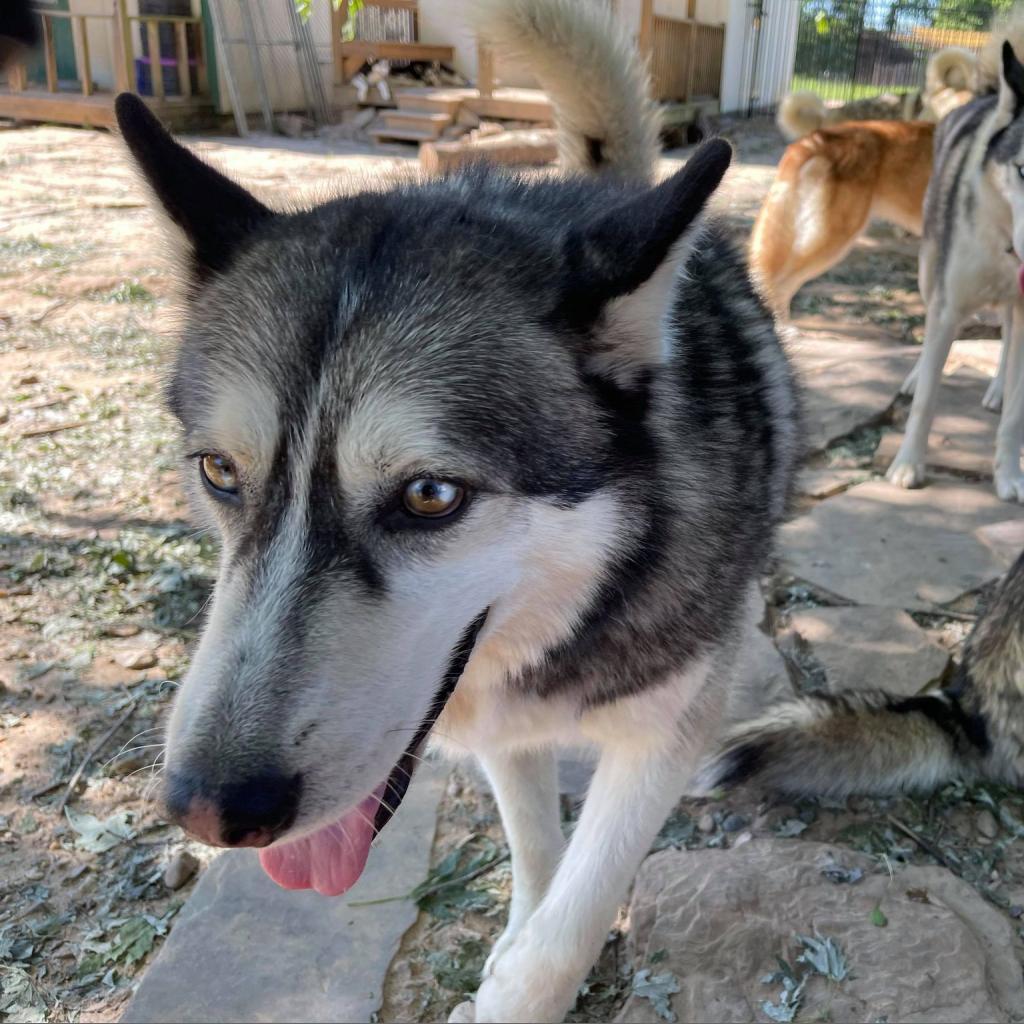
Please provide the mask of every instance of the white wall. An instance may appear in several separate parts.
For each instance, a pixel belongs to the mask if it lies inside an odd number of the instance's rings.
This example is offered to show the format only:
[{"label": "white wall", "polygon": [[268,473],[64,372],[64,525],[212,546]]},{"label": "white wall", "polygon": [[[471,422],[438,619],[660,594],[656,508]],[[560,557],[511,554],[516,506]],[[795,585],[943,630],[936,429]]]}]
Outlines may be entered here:
[{"label": "white wall", "polygon": [[760,107],[775,106],[789,88],[793,74],[799,14],[799,5],[792,0],[765,0],[756,72],[753,66],[753,49],[747,47],[747,35],[753,40],[754,34],[747,0],[728,0],[728,11],[721,88],[721,110],[726,113],[746,111],[753,95],[755,104]]}]

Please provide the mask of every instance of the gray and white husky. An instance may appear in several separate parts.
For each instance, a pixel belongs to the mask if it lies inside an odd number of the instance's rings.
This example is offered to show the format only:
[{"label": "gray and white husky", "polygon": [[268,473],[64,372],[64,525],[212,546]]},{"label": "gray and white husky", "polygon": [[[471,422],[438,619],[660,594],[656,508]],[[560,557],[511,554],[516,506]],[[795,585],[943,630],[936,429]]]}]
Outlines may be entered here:
[{"label": "gray and white husky", "polygon": [[[995,489],[1002,500],[1024,502],[1024,472],[1020,463],[1024,435],[1024,70],[1006,34],[1024,37],[1024,12],[1021,8],[1004,27],[995,27],[992,44],[1002,63],[991,92],[946,115],[936,131],[934,168],[925,199],[925,223],[920,259],[920,285],[927,309],[924,349],[918,366],[903,388],[915,394],[903,442],[886,475],[893,482],[908,489],[925,483],[928,438],[937,402],[943,366],[959,327],[973,312],[992,304],[1004,308],[1004,347],[998,380],[1003,380],[1002,408],[994,461]],[[990,390],[986,405],[998,404],[999,392]]]},{"label": "gray and white husky", "polygon": [[[175,705],[167,736],[164,802],[173,818],[211,845],[258,847],[264,868],[281,885],[341,894],[360,876],[374,837],[398,806],[425,741],[478,758],[493,786],[511,848],[515,890],[507,928],[489,958],[475,1003],[461,1016],[482,1021],[557,1021],[569,1010],[641,859],[714,736],[731,687],[733,664],[756,608],[757,582],[785,509],[800,445],[794,382],[771,321],[736,251],[700,213],[731,162],[731,148],[720,139],[701,146],[678,174],[652,185],[658,138],[644,71],[604,7],[570,0],[504,0],[489,7],[488,30],[495,44],[524,54],[554,98],[568,171],[595,172],[532,180],[486,170],[350,195],[301,212],[276,213],[170,138],[139,99],[121,95],[116,106],[123,139],[184,247],[188,297],[185,326],[169,382],[169,403],[184,429],[184,472],[200,514],[221,536],[223,561],[208,621]],[[599,748],[598,764],[580,820],[567,847],[559,823],[554,749],[583,742]]]}]

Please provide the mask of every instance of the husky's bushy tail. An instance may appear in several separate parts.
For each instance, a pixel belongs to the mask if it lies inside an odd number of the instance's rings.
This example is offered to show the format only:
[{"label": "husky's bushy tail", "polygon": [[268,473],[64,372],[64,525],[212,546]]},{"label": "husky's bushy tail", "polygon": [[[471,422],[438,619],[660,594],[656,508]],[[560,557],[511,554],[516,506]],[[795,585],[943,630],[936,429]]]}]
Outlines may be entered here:
[{"label": "husky's bushy tail", "polygon": [[776,116],[776,123],[784,138],[791,143],[821,128],[827,117],[827,110],[822,99],[813,92],[799,91],[787,94],[780,103]]},{"label": "husky's bushy tail", "polygon": [[533,72],[552,99],[559,136],[559,158],[566,169],[580,171],[606,171],[624,178],[648,180],[653,176],[659,152],[659,127],[657,109],[650,99],[648,74],[628,31],[618,24],[609,6],[597,0],[475,0],[468,9],[482,38],[500,54],[521,61]]},{"label": "husky's bushy tail", "polygon": [[947,689],[909,698],[878,691],[804,697],[778,705],[758,719],[739,725],[728,738],[724,748],[703,771],[701,781],[706,788],[747,782],[789,795],[842,797],[854,793],[884,795],[907,791],[926,791],[955,778],[989,778],[1013,785],[1024,784],[1024,553],[1000,584],[988,609],[969,637],[957,676]]},{"label": "husky's bushy tail", "polygon": [[925,81],[925,95],[926,101],[941,91],[947,89],[977,93],[979,91],[978,78],[979,58],[977,54],[963,47],[950,46],[940,50],[931,55],[926,66]]},{"label": "husky's bushy tail", "polygon": [[1019,58],[1024,59],[1024,2],[1018,2],[1004,13],[993,19],[988,40],[978,56],[978,71],[975,92],[979,94],[994,93],[999,91],[999,84],[1002,77],[1002,53],[1003,43],[1008,41]]}]

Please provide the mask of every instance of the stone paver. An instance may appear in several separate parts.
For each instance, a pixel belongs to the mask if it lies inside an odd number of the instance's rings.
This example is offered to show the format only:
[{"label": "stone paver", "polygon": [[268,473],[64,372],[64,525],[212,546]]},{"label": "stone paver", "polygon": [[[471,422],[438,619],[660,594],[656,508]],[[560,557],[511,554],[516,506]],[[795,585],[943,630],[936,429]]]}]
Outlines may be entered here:
[{"label": "stone paver", "polygon": [[823,590],[858,604],[922,610],[933,609],[998,576],[1008,568],[1015,552],[1024,547],[1024,507],[999,501],[989,483],[976,484],[957,481],[937,481],[920,490],[905,491],[883,481],[871,481],[820,503],[811,512],[783,526],[779,551],[787,569]]},{"label": "stone paver", "polygon": [[803,385],[806,441],[810,451],[822,450],[837,439],[880,418],[891,406],[902,382],[913,366],[920,351],[915,346],[901,346],[875,341],[851,341],[811,342],[805,338],[789,346],[796,369]]},{"label": "stone paver", "polygon": [[792,631],[808,644],[814,657],[825,671],[828,690],[833,693],[849,690],[881,688],[910,697],[940,679],[948,666],[951,656],[921,629],[907,613],[899,609],[871,607],[819,607],[794,612],[790,621]]},{"label": "stone paver", "polygon": [[[761,1007],[765,1000],[777,1003],[781,984],[764,984],[764,977],[777,969],[777,955],[793,962],[798,951],[795,935],[830,937],[838,943],[852,972],[842,983],[811,977],[798,1020],[959,1022],[1019,1020],[1024,1013],[1024,991],[1009,921],[967,884],[942,867],[896,867],[893,880],[865,854],[805,841],[757,839],[732,850],[665,851],[649,857],[640,870],[632,899],[630,944],[638,966],[650,966],[651,974],[671,973],[680,987],[670,1002],[678,1021],[747,1022],[768,1020]],[[625,1024],[661,1024],[653,1001],[631,996],[617,1019]],[[856,885],[830,883],[820,871],[830,858],[866,872]],[[871,919],[878,906],[888,923],[880,928]]]},{"label": "stone paver", "polygon": [[157,959],[149,967],[122,1020],[131,1024],[252,1021],[265,1022],[370,1021],[381,1004],[381,985],[404,932],[416,920],[416,906],[406,899],[357,908],[352,902],[395,896],[410,890],[426,877],[440,799],[447,773],[434,766],[421,768],[395,818],[382,834],[357,885],[343,897],[327,898],[312,892],[290,892],[278,887],[261,869],[254,851],[230,851],[219,856],[200,880]]},{"label": "stone paver", "polygon": [[[955,374],[944,376],[937,412],[930,435],[927,462],[929,467],[991,478],[998,417],[982,408],[981,401],[992,378],[972,368],[963,365]],[[903,432],[888,432],[883,437],[876,452],[876,465],[885,469],[894,457],[903,438]]]}]

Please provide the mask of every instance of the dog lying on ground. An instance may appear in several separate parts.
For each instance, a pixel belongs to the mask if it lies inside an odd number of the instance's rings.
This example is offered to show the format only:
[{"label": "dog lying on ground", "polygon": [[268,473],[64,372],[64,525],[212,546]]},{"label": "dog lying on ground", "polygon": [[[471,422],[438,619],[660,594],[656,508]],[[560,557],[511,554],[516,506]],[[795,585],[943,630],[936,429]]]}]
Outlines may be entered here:
[{"label": "dog lying on ground", "polygon": [[1002,414],[997,434],[994,474],[996,492],[1003,500],[1024,502],[1024,473],[1021,466],[1021,447],[1024,440],[1024,166],[1024,71],[1010,40],[1024,41],[1024,8],[1020,8],[993,31],[988,50],[981,55],[982,69],[1002,60],[998,87],[945,117],[936,136],[935,168],[926,197],[924,236],[920,256],[920,288],[927,307],[924,349],[911,383],[914,397],[902,444],[886,476],[900,487],[919,487],[925,482],[928,437],[936,408],[942,371],[956,333],[966,318],[979,309],[993,305],[1005,308],[1004,325],[1005,377]]},{"label": "dog lying on ground", "polygon": [[[124,141],[184,248],[189,305],[167,395],[184,433],[183,472],[200,514],[222,537],[222,565],[204,633],[178,694],[167,734],[163,797],[170,817],[211,845],[258,847],[264,869],[283,886],[339,894],[352,885],[404,793],[425,742],[478,758],[494,788],[511,850],[515,886],[507,929],[491,953],[475,1003],[458,1014],[479,1021],[559,1021],[571,1006],[638,866],[713,736],[733,683],[733,665],[760,602],[757,583],[788,499],[801,444],[794,381],[772,323],[737,253],[701,211],[726,171],[732,152],[721,139],[704,143],[678,174],[652,186],[659,133],[644,71],[606,6],[570,0],[491,0],[479,6],[492,44],[534,69],[557,109],[563,163],[569,177],[531,180],[487,169],[345,197],[299,213],[275,213],[170,138],[138,98],[121,95],[116,107]],[[583,741],[601,751],[588,797],[567,848],[560,829],[554,748]]]},{"label": "dog lying on ground", "polygon": [[855,793],[893,794],[910,791],[927,791],[953,779],[992,779],[1012,786],[1024,786],[1024,552],[1000,583],[989,605],[969,636],[959,670],[949,688],[909,699],[879,691],[858,691],[835,696],[817,695],[779,704],[761,719],[740,726],[706,774],[709,786],[750,782],[778,792],[803,796],[814,794],[839,798]]}]

